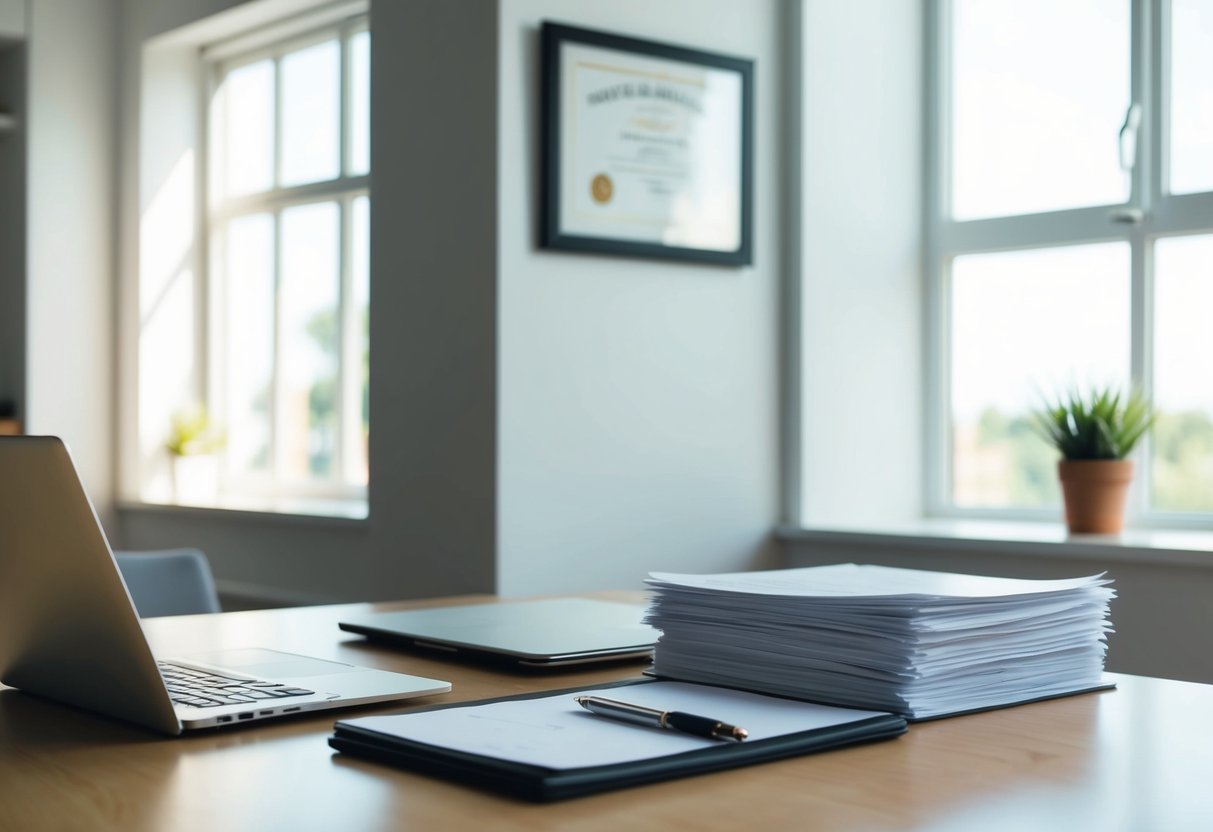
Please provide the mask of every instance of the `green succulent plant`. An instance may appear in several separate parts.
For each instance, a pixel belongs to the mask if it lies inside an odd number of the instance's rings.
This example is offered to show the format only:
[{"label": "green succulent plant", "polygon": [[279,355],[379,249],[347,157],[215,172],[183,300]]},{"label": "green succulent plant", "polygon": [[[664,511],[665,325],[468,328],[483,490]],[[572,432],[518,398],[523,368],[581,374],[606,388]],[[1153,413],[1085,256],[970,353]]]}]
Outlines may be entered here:
[{"label": "green succulent plant", "polygon": [[1033,426],[1040,435],[1058,449],[1066,460],[1123,460],[1154,423],[1155,415],[1151,402],[1136,387],[1125,394],[1115,388],[1094,389],[1086,396],[1074,390],[1033,414]]}]

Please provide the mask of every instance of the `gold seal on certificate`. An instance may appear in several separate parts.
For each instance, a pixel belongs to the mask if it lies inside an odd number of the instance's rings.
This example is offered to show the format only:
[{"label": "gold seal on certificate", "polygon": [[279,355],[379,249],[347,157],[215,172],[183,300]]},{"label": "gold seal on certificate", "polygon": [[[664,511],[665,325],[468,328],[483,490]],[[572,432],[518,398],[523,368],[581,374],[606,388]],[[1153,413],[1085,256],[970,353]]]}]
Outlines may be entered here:
[{"label": "gold seal on certificate", "polygon": [[608,175],[600,173],[593,178],[590,188],[592,197],[595,202],[601,204],[606,204],[611,200],[614,188],[611,179]]}]

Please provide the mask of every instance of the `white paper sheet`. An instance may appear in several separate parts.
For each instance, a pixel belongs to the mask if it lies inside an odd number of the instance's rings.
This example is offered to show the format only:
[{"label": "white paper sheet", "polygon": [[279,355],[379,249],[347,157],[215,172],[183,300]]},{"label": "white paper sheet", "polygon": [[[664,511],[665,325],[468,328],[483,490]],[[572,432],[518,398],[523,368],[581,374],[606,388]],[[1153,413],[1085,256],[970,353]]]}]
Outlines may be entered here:
[{"label": "white paper sheet", "polygon": [[1050,580],[1030,580],[977,576],[886,567],[873,565],[839,564],[830,566],[752,572],[699,575],[651,572],[649,583],[713,591],[801,597],[840,597],[852,601],[862,598],[902,597],[981,599],[1048,594],[1107,583],[1100,575],[1072,579]]}]

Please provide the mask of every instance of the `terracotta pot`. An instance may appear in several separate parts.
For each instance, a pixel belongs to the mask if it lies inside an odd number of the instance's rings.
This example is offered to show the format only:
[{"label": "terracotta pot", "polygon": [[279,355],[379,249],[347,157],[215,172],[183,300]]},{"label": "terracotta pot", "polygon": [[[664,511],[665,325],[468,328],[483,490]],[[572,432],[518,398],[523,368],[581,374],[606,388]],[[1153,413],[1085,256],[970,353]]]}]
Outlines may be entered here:
[{"label": "terracotta pot", "polygon": [[1066,522],[1071,533],[1096,534],[1115,534],[1122,530],[1126,496],[1133,472],[1133,462],[1128,460],[1063,460],[1057,465],[1064,498]]}]

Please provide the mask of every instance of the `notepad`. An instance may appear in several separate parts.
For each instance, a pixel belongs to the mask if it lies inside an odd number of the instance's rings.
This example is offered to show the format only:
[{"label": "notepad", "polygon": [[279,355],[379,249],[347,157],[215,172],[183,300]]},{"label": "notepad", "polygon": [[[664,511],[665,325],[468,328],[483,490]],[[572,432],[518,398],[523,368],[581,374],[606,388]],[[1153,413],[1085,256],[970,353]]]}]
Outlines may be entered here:
[{"label": "notepad", "polygon": [[[813,752],[841,745],[896,736],[905,730],[905,721],[889,713],[831,707],[758,694],[682,682],[643,681],[626,684],[577,689],[341,721],[330,744],[338,750],[535,800],[550,800]],[[727,742],[603,718],[581,708],[573,698],[578,695],[606,696],[661,710],[679,710],[717,718],[746,729],[751,737],[743,742]]]}]

